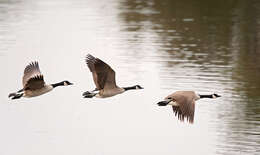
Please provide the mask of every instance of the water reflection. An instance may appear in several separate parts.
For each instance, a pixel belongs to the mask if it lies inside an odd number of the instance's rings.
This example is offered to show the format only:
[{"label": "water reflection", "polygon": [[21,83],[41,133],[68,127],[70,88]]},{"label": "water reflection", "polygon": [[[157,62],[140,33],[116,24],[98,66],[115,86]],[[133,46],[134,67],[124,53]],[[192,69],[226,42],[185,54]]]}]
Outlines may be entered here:
[{"label": "water reflection", "polygon": [[160,78],[163,79],[163,88],[170,89],[181,89],[185,88],[203,91],[212,91],[212,89],[216,89],[225,96],[221,104],[214,109],[217,113],[216,122],[219,129],[217,133],[220,142],[217,146],[216,152],[222,154],[226,152],[239,151],[241,152],[254,153],[260,144],[259,136],[260,102],[260,53],[258,49],[259,43],[259,19],[260,3],[256,1],[233,0],[229,1],[206,1],[202,0],[198,1],[184,0],[185,1],[171,0],[159,1],[155,0],[147,1],[130,1],[126,0],[121,3],[122,10],[119,17],[126,24],[121,27],[123,32],[135,38],[136,44],[144,42],[142,35],[144,33],[152,33],[152,38],[148,38],[150,46],[156,47],[156,51],[157,55],[153,62],[160,63]]},{"label": "water reflection", "polygon": [[[1,138],[0,143],[5,148],[0,150],[0,154],[34,154],[42,149],[42,154],[105,154],[235,154],[253,154],[260,151],[260,131],[259,127],[260,115],[260,64],[259,39],[260,3],[256,0],[231,0],[227,1],[189,0],[151,0],[147,1],[137,0],[106,0],[96,1],[74,0],[47,0],[43,1],[29,0],[1,0],[0,5],[0,68],[7,76],[2,76],[0,92],[1,96],[0,121],[3,125],[0,131]],[[118,83],[123,86],[138,83],[144,85],[145,90],[139,93],[131,92],[106,100],[84,100],[80,97],[82,91],[93,88],[92,78],[84,63],[84,56],[88,52],[107,62],[117,71]],[[21,100],[13,104],[5,98],[9,91],[21,85],[19,80],[23,68],[28,62],[35,59],[40,61],[41,67],[51,81],[66,78],[76,83],[73,88],[54,92],[42,97],[29,100]],[[173,118],[171,109],[161,109],[154,104],[163,97],[172,91],[191,89],[202,93],[215,92],[224,96],[217,100],[201,100],[196,107],[194,126],[179,123]]]}]

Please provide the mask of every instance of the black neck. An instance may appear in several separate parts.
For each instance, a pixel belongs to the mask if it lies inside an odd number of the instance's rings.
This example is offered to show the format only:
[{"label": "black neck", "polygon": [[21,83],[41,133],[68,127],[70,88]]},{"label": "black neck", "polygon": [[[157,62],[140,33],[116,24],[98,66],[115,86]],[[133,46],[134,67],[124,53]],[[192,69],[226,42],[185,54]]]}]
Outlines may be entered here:
[{"label": "black neck", "polygon": [[58,82],[60,83],[51,84],[53,87],[54,88],[58,86],[64,86],[64,82]]},{"label": "black neck", "polygon": [[200,98],[213,98],[213,95],[200,95],[199,94]]},{"label": "black neck", "polygon": [[133,87],[124,87],[122,88],[126,91],[129,90],[136,89],[136,86],[131,86]]}]

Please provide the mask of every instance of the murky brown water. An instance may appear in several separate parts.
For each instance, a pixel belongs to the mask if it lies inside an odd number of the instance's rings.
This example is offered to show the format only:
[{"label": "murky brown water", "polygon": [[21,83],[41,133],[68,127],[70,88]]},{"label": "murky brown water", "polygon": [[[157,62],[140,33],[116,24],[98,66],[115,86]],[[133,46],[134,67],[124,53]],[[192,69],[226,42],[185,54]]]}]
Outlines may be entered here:
[{"label": "murky brown water", "polygon": [[[0,155],[24,154],[28,155],[41,154],[79,154],[121,154],[256,154],[260,153],[260,49],[260,4],[257,0],[201,1],[185,0],[152,0],[148,1],[134,0],[103,0],[97,1],[73,0],[0,0],[0,69],[2,70],[0,96],[0,138]],[[82,99],[81,92],[95,88],[91,76],[84,62],[84,57],[87,53],[91,53],[110,64],[117,72],[117,83],[122,86],[139,84],[146,88],[142,91],[133,91],[107,99]],[[32,60],[38,60],[46,81],[52,83],[67,79],[75,83],[74,87],[59,88],[48,94],[36,98],[11,101],[6,97],[8,93],[21,88],[21,79],[24,67]],[[196,103],[195,124],[180,123],[174,116],[170,107],[158,107],[156,103],[170,93],[178,90],[194,90],[200,93],[219,93],[224,97],[214,100],[202,100]]]}]

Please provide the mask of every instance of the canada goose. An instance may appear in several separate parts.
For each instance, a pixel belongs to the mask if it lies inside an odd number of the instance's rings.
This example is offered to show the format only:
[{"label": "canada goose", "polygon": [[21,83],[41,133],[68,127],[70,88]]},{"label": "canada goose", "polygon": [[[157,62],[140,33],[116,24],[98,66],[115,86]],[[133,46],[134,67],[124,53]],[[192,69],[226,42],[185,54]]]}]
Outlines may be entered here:
[{"label": "canada goose", "polygon": [[58,86],[64,86],[71,85],[73,84],[68,81],[63,81],[58,83],[52,84],[45,84],[43,75],[41,74],[38,62],[33,62],[26,66],[26,67],[24,71],[23,79],[22,81],[23,85],[23,89],[20,90],[14,93],[10,93],[8,98],[13,97],[10,99],[18,99],[22,97],[26,97],[28,98],[38,96],[46,93],[50,91],[54,88]]},{"label": "canada goose", "polygon": [[[91,98],[95,96],[95,97],[99,98],[103,98],[110,97],[115,95],[120,94],[128,90],[135,89],[143,89],[140,85],[136,85],[131,87],[119,87],[116,85],[115,76],[115,71],[107,64],[98,58],[93,57],[92,55],[88,54],[86,57],[86,63],[89,69],[92,73],[93,79],[96,86],[96,88],[92,91],[87,91],[83,93],[83,97],[86,98]],[[100,92],[95,92],[98,91]]]},{"label": "canada goose", "polygon": [[207,95],[203,95],[197,94],[193,91],[177,91],[172,94],[167,96],[163,101],[156,103],[160,106],[172,105],[173,111],[175,113],[175,117],[177,115],[179,120],[182,121],[186,118],[189,123],[193,123],[194,119],[195,104],[195,100],[196,101],[202,98],[214,98],[221,97],[220,95],[213,93],[215,94]]}]

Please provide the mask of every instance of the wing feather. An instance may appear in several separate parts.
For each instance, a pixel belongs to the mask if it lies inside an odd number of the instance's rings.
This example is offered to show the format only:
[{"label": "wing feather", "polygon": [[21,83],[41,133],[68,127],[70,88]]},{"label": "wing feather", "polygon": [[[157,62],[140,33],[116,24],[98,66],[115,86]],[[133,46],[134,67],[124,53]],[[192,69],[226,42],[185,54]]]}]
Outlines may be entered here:
[{"label": "wing feather", "polygon": [[23,80],[23,86],[25,90],[29,90],[28,89],[32,90],[39,89],[43,87],[44,87],[45,82],[44,81],[43,75],[41,73],[38,62],[36,61],[34,62],[32,62],[28,65],[26,67],[24,71]]},{"label": "wing feather", "polygon": [[96,58],[93,56],[89,54],[86,57],[86,63],[89,69],[92,73],[93,79],[97,89],[100,90],[105,88],[106,87],[110,87],[108,88],[115,87],[116,87],[115,77],[115,73],[113,69],[107,64],[98,58]]},{"label": "wing feather", "polygon": [[194,95],[190,95],[194,93],[192,92],[184,92],[186,93],[181,92],[177,92],[170,95],[166,98],[170,98],[169,97],[173,100],[179,105],[177,106],[172,106],[173,110],[173,111],[180,121],[184,121],[186,119],[189,123],[193,123],[194,119],[195,107],[195,100]]}]

